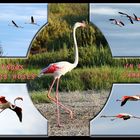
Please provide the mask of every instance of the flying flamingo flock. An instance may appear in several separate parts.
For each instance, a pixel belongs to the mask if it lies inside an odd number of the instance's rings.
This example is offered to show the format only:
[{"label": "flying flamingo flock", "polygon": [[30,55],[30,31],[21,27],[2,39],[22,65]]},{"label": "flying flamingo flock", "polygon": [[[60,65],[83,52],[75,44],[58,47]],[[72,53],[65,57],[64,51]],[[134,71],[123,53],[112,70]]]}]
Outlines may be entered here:
[{"label": "flying flamingo flock", "polygon": [[[71,110],[65,106],[60,102],[59,101],[58,93],[59,81],[62,75],[64,75],[68,72],[69,72],[77,66],[78,62],[78,49],[76,37],[76,29],[80,27],[84,27],[87,25],[83,22],[76,22],[73,29],[73,36],[75,48],[75,59],[74,63],[69,63],[71,62],[64,61],[53,63],[49,65],[45,68],[42,70],[41,71],[38,77],[41,77],[43,75],[50,75],[54,77],[54,79],[51,85],[47,95],[49,99],[55,103],[57,107],[57,123],[58,127],[61,127],[62,126],[60,122],[60,116],[59,107],[63,108],[66,112],[70,114],[70,118],[73,118],[73,114],[72,110]],[[50,95],[52,89],[54,85],[55,81],[57,81],[56,90],[55,98]]]},{"label": "flying flamingo flock", "polygon": [[22,100],[23,102],[23,98],[22,97],[18,97],[14,99],[14,104],[13,104],[5,99],[5,96],[0,96],[0,109],[1,109],[0,113],[6,109],[8,109],[8,108],[15,112],[18,117],[20,122],[22,122],[22,108],[21,108],[17,106],[16,105],[16,101],[18,100]]},{"label": "flying flamingo flock", "polygon": [[[31,16],[30,22],[25,22],[25,24],[30,24],[40,26],[40,25],[36,23],[33,16]],[[13,20],[11,22],[13,23],[8,25],[11,26],[18,28],[25,28],[19,25]]]},{"label": "flying flamingo flock", "polygon": [[[120,113],[118,114],[113,116],[109,116],[105,115],[100,116],[101,118],[114,117],[116,118],[112,119],[110,120],[112,121],[119,118],[125,120],[132,119],[130,118],[140,119],[140,117],[136,116],[126,113]],[[127,103],[125,102],[132,101],[139,101],[140,99],[140,95],[134,95],[132,96],[122,96],[122,99],[118,99],[115,101],[120,101],[121,102],[121,106],[123,106]]]},{"label": "flying flamingo flock", "polygon": [[[123,12],[117,12],[123,16],[127,17],[131,24],[134,24],[134,22],[133,21],[140,21],[140,18],[136,16],[134,13],[133,16],[131,16]],[[125,26],[124,22],[120,20],[117,19],[114,19],[114,18],[109,19],[110,21],[112,21],[112,24],[118,25],[119,26],[122,27]],[[133,16],[135,16],[133,17]]]}]

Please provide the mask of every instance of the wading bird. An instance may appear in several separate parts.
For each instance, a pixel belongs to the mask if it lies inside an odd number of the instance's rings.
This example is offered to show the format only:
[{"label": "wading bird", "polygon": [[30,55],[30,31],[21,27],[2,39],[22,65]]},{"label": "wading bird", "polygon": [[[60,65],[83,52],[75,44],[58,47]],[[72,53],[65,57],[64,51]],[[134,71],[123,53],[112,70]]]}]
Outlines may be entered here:
[{"label": "wading bird", "polygon": [[31,21],[28,23],[24,23],[27,24],[31,24],[35,25],[40,26],[40,25],[36,23],[33,16],[31,16]]},{"label": "wading bird", "polygon": [[114,21],[112,23],[117,25],[121,27],[125,26],[123,22],[119,20],[113,19],[109,19],[110,21]]},{"label": "wading bird", "polygon": [[9,24],[9,26],[13,26],[17,28],[24,28],[22,26],[18,26],[12,19],[12,25]]},{"label": "wading bird", "polygon": [[8,108],[12,110],[16,113],[18,117],[20,122],[22,122],[22,109],[20,107],[16,106],[16,100],[23,100],[23,98],[19,97],[15,98],[14,100],[14,104],[13,104],[5,99],[5,96],[0,96],[0,109],[1,109],[0,113],[6,109],[8,109]]},{"label": "wading bird", "polygon": [[116,118],[112,119],[110,120],[113,121],[116,119],[120,119],[127,120],[131,118],[133,118],[140,119],[140,117],[137,117],[130,114],[124,113],[120,113],[118,114],[113,116],[109,116],[103,115],[99,117],[102,117],[107,118],[108,117],[112,117],[110,118],[114,117]]},{"label": "wading bird", "polygon": [[122,99],[118,99],[115,101],[121,101],[121,106],[122,106],[128,101],[136,101],[140,100],[140,95],[136,95],[132,96],[123,96]]},{"label": "wading bird", "polygon": [[[84,27],[86,26],[84,22],[83,23],[81,22],[76,22],[73,29],[73,34],[75,49],[75,59],[74,63],[72,63],[65,61],[58,62],[50,64],[49,66],[45,68],[40,72],[39,77],[43,75],[51,75],[55,78],[54,79],[51,85],[47,95],[49,99],[55,103],[56,103],[57,107],[57,125],[60,127],[61,126],[60,121],[60,119],[59,106],[63,108],[66,112],[70,113],[70,117],[73,118],[73,112],[68,108],[61,103],[59,102],[58,95],[59,80],[61,76],[67,74],[65,73],[69,72],[77,66],[78,62],[78,50],[76,36],[76,29],[79,27]],[[56,80],[57,80],[56,91],[56,93],[55,98],[51,97],[50,94],[53,86]]]},{"label": "wading bird", "polygon": [[133,17],[127,14],[122,12],[118,12],[119,14],[124,15],[130,20],[131,24],[133,24],[133,20],[136,20],[135,17]]}]

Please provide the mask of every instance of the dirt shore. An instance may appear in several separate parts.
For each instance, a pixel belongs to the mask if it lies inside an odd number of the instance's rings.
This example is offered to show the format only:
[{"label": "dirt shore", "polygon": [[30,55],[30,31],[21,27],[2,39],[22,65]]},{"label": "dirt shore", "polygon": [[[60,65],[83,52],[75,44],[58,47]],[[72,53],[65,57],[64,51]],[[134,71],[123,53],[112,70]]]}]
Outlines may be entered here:
[{"label": "dirt shore", "polygon": [[77,92],[79,91],[76,92],[60,93],[59,96],[61,102],[68,107],[74,112],[74,118],[72,119],[70,119],[69,114],[65,112],[65,111],[61,109],[60,111],[61,115],[60,117],[61,123],[63,126],[59,128],[56,124],[56,105],[52,103],[40,104],[35,104],[35,105],[42,115],[46,117],[48,121],[48,135],[51,136],[88,136],[90,135],[89,128],[90,120],[94,118],[100,111],[103,107],[106,102],[109,95],[109,91],[103,91],[99,92],[95,91],[89,91]]}]

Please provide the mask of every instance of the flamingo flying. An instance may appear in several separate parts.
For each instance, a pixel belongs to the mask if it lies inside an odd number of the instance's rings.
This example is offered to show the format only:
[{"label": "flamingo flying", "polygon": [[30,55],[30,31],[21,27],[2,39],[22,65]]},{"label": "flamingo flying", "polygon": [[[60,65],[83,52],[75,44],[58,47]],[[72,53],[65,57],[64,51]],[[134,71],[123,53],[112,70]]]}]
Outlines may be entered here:
[{"label": "flamingo flying", "polygon": [[11,26],[13,26],[17,28],[24,28],[22,26],[18,26],[15,22],[15,21],[12,20],[12,25],[8,25]]},{"label": "flamingo flying", "polygon": [[124,15],[129,19],[132,24],[133,24],[133,20],[136,20],[137,17],[135,17],[136,15],[134,13],[134,17],[131,16],[127,14],[122,12],[118,12],[119,14]]},{"label": "flamingo flying", "polygon": [[109,116],[103,115],[99,117],[105,117],[103,118],[110,117],[116,117],[113,119],[111,119],[111,121],[115,121],[114,120],[119,118],[120,119],[127,120],[131,118],[133,118],[140,119],[140,117],[137,117],[130,114],[124,113],[120,113],[118,114],[113,116]]},{"label": "flamingo flying", "polygon": [[0,96],[0,109],[1,109],[0,113],[6,109],[8,108],[12,110],[16,113],[18,117],[20,122],[22,122],[22,109],[20,107],[16,106],[16,100],[23,100],[23,98],[22,97],[18,97],[14,99],[14,104],[13,104],[5,99],[5,96]]},{"label": "flamingo flying", "polygon": [[123,22],[119,20],[113,19],[109,19],[109,20],[114,22],[111,22],[121,27],[124,26],[125,26]]},{"label": "flamingo flying", "polygon": [[35,25],[40,26],[40,25],[36,23],[33,16],[31,16],[31,21],[28,23],[24,23],[27,24],[31,24]]},{"label": "flamingo flying", "polygon": [[134,14],[133,14],[135,18],[134,18],[136,21],[140,21],[140,18],[138,17]]},{"label": "flamingo flying", "polygon": [[[59,81],[61,76],[67,74],[65,73],[69,72],[77,66],[78,62],[78,50],[76,37],[75,33],[76,35],[76,29],[79,27],[84,27],[86,26],[84,22],[83,23],[81,22],[76,22],[73,29],[73,35],[75,47],[75,59],[74,63],[66,62],[68,61],[63,61],[55,63],[50,64],[49,66],[45,68],[40,72],[39,77],[43,75],[51,75],[55,78],[54,79],[51,85],[47,95],[49,99],[55,103],[56,103],[57,107],[57,125],[60,127],[61,126],[60,121],[60,119],[59,106],[63,108],[66,112],[70,113],[70,117],[73,118],[73,112],[68,108],[61,103],[59,101],[58,97],[58,93]],[[57,80],[56,91],[56,93],[55,98],[51,97],[50,94],[53,86],[56,80]]]},{"label": "flamingo flying", "polygon": [[136,101],[140,100],[140,95],[136,95],[134,96],[123,96],[121,100],[119,99],[115,100],[117,101],[121,101],[121,106],[122,106],[128,101]]}]

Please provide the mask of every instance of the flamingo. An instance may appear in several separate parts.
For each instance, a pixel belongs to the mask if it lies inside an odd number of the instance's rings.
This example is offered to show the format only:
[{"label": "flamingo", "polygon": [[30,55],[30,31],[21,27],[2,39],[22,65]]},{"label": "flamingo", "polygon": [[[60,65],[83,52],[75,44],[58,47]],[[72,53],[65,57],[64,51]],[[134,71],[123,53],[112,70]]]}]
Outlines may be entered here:
[{"label": "flamingo", "polygon": [[113,21],[113,23],[121,27],[124,26],[125,26],[123,22],[115,19],[110,19],[108,20]]},{"label": "flamingo", "polygon": [[16,106],[16,100],[22,100],[23,102],[23,98],[22,97],[18,97],[14,99],[14,104],[13,104],[5,99],[5,96],[0,96],[0,109],[1,109],[0,113],[6,109],[8,109],[8,108],[15,112],[16,113],[18,117],[20,122],[22,122],[22,109],[20,107]]},{"label": "flamingo", "polygon": [[118,12],[119,14],[124,15],[130,20],[131,24],[133,24],[133,20],[137,20],[135,18],[127,14],[122,12]]},{"label": "flamingo", "polygon": [[134,14],[132,15],[134,15],[134,19],[137,21],[140,21],[140,18],[138,17]]},{"label": "flamingo", "polygon": [[[61,103],[59,101],[58,97],[58,93],[59,81],[61,76],[67,74],[65,73],[69,72],[77,66],[78,62],[78,50],[76,37],[75,33],[76,35],[76,29],[79,27],[84,27],[86,26],[84,22],[76,22],[73,29],[73,35],[75,47],[75,59],[74,63],[72,63],[65,61],[58,62],[50,64],[50,65],[42,70],[41,71],[39,75],[37,76],[40,77],[43,75],[50,75],[54,77],[54,79],[51,85],[47,95],[50,100],[54,102],[57,106],[57,124],[59,128],[61,126],[60,121],[60,119],[59,106],[63,108],[67,113],[70,113],[70,118],[73,118],[73,112],[68,108]],[[50,94],[53,86],[56,80],[57,80],[56,91],[56,93],[55,98],[51,97]]]},{"label": "flamingo", "polygon": [[40,25],[36,23],[33,16],[31,16],[31,21],[28,23],[24,23],[27,24],[31,24],[35,25],[40,26]]},{"label": "flamingo", "polygon": [[111,119],[111,121],[115,121],[114,120],[119,118],[120,119],[127,120],[131,118],[140,119],[140,117],[134,116],[130,114],[124,113],[120,113],[118,114],[113,116],[109,116],[103,115],[99,117],[105,117],[103,118],[110,117],[116,117],[113,119]]},{"label": "flamingo", "polygon": [[126,104],[127,101],[136,101],[140,100],[140,95],[135,95],[133,96],[123,96],[121,100],[119,99],[115,100],[117,101],[121,101],[121,105],[122,107],[125,103]]},{"label": "flamingo", "polygon": [[12,20],[12,24],[14,25],[10,25],[8,26],[13,26],[17,28],[24,28],[22,26],[18,26],[15,22],[15,21]]}]

